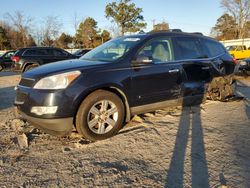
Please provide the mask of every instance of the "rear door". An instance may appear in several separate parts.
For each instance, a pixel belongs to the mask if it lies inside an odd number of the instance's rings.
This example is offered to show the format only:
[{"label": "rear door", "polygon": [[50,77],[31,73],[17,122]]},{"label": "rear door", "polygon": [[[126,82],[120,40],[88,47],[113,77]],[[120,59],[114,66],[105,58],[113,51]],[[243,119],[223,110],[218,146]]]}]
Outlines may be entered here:
[{"label": "rear door", "polygon": [[[183,86],[183,94],[182,92],[183,97],[188,98],[197,98],[197,100],[202,100],[206,91],[206,87],[208,82],[210,82],[212,77],[211,72],[211,61],[208,56],[205,52],[200,39],[195,37],[176,37],[172,40],[174,40],[174,44],[176,55],[176,60],[180,62],[181,62],[183,69],[185,73],[185,80]],[[198,103],[202,101],[196,101]]]},{"label": "rear door", "polygon": [[224,46],[220,43],[216,41],[209,39],[202,39],[203,45],[205,49],[205,50],[208,55],[213,66],[213,68],[211,72],[215,75],[221,75],[230,74],[234,71],[235,65],[232,61],[232,58],[228,53]]},{"label": "rear door", "polygon": [[176,100],[180,97],[181,91],[182,75],[181,77],[182,72],[180,64],[174,62],[174,56],[171,38],[165,37],[160,38],[156,38],[150,41],[138,52],[137,57],[142,56],[148,57],[152,63],[144,64],[136,66],[137,65],[132,65],[132,72],[131,87],[132,85],[131,92],[133,100],[133,105],[138,106],[155,103],[157,103],[169,100]]}]

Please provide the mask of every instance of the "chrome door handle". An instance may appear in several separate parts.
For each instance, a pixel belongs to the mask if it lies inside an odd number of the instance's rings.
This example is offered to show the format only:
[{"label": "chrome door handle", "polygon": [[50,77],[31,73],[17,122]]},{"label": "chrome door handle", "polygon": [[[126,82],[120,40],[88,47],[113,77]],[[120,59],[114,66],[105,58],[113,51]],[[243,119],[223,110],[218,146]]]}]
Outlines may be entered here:
[{"label": "chrome door handle", "polygon": [[167,72],[171,73],[176,73],[180,71],[179,69],[172,69]]}]

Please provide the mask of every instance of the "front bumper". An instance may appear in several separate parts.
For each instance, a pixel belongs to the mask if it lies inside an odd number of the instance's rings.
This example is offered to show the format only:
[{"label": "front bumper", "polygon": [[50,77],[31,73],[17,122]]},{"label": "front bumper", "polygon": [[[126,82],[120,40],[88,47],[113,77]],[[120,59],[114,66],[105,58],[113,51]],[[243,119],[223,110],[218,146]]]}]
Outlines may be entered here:
[{"label": "front bumper", "polygon": [[[38,128],[49,134],[61,136],[66,135],[72,131],[73,124],[73,120],[75,115],[76,110],[78,107],[77,105],[78,101],[76,100],[77,96],[76,95],[77,91],[75,88],[66,90],[38,90],[32,89],[35,81],[31,79],[23,79],[19,82],[23,86],[19,85],[15,88],[16,90],[16,96],[14,104],[24,119],[25,119],[33,125]],[[38,114],[32,111],[32,107],[51,107],[56,105],[57,109],[55,113],[50,113]]]},{"label": "front bumper", "polygon": [[64,136],[70,134],[72,130],[73,126],[73,117],[68,118],[52,119],[45,119],[33,117],[27,115],[21,112],[20,111],[21,116],[31,124],[41,130],[49,134],[57,136]]}]

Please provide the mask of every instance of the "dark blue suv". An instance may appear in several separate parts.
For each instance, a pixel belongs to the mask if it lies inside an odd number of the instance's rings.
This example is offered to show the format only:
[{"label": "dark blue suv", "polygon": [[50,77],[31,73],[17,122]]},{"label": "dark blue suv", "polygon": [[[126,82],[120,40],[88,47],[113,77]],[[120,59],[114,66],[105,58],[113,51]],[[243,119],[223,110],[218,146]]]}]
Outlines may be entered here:
[{"label": "dark blue suv", "polygon": [[94,49],[83,56],[79,59],[73,60],[67,60],[56,63],[41,66],[30,71],[24,73],[19,84],[16,88],[16,95],[15,104],[22,115],[26,119],[35,126],[51,134],[58,135],[65,135],[71,132],[74,125],[77,131],[87,139],[92,141],[104,139],[112,136],[118,132],[126,122],[128,122],[133,115],[155,110],[174,105],[181,105],[191,103],[199,103],[204,99],[207,89],[208,84],[213,78],[233,74],[235,66],[233,58],[228,53],[223,45],[211,38],[203,36],[198,33],[170,32],[165,32],[151,33],[120,37],[112,40]]}]

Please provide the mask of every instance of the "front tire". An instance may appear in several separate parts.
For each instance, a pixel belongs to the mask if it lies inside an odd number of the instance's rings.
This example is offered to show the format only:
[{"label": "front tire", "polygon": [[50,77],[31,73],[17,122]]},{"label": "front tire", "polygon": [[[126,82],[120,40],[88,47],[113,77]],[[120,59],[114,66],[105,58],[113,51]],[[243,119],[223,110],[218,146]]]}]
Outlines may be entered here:
[{"label": "front tire", "polygon": [[83,137],[91,141],[103,140],[109,138],[113,136],[122,128],[125,114],[124,105],[122,101],[118,96],[111,92],[103,90],[98,90],[89,95],[85,99],[81,104],[78,110],[75,123],[77,132],[83,135]]}]

